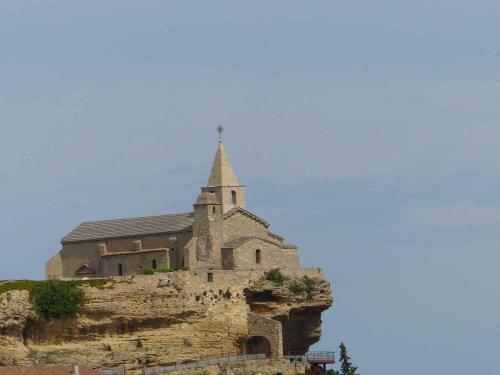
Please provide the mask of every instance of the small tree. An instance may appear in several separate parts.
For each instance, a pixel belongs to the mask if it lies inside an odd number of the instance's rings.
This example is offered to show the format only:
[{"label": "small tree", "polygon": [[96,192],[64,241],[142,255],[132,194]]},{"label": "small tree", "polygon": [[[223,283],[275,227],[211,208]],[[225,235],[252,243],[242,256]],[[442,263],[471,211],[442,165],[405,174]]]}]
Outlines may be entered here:
[{"label": "small tree", "polygon": [[83,290],[79,288],[76,282],[72,281],[65,281],[54,279],[44,281],[35,285],[32,291],[32,296],[37,314],[48,320],[55,319],[64,316],[73,316],[80,312],[85,302],[85,295]]},{"label": "small tree", "polygon": [[351,362],[351,358],[348,356],[346,347],[343,342],[342,344],[341,342],[339,349],[340,347],[340,360],[341,368],[340,375],[359,375],[357,374],[356,373],[357,367],[353,366]]}]

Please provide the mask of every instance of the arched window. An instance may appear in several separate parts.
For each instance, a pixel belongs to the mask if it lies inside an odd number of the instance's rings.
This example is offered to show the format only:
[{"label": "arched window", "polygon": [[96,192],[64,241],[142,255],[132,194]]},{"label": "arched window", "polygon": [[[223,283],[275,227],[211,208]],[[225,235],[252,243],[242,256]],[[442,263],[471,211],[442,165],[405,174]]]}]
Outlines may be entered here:
[{"label": "arched window", "polygon": [[123,276],[123,267],[121,263],[119,263],[118,266],[118,274],[119,276]]},{"label": "arched window", "polygon": [[152,269],[156,269],[157,267],[157,263],[155,259],[153,259],[152,262]]},{"label": "arched window", "polygon": [[216,212],[216,208],[217,207],[213,206],[213,214],[217,213]]},{"label": "arched window", "polygon": [[236,191],[232,190],[234,191],[231,191],[232,204],[235,205],[237,205],[237,196]]},{"label": "arched window", "polygon": [[258,248],[255,252],[255,259],[257,264],[260,264],[261,262],[261,250],[259,249]]}]

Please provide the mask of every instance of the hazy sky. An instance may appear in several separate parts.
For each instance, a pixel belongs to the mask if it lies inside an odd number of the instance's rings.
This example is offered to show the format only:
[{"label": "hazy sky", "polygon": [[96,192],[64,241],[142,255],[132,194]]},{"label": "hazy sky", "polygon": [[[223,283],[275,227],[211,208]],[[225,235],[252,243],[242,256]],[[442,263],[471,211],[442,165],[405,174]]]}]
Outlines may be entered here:
[{"label": "hazy sky", "polygon": [[240,181],[247,185],[248,208],[273,223],[272,229],[300,247],[303,266],[323,266],[335,293],[335,306],[324,315],[323,339],[314,349],[334,350],[344,340],[361,374],[413,375],[430,374],[500,374],[500,252],[500,167],[500,5],[499,1],[385,1],[85,1],[1,0],[0,5],[0,255],[0,278],[42,278],[44,262],[60,249],[59,240],[81,221],[188,211],[206,180],[217,143],[215,129],[221,121],[226,128],[225,143]]}]

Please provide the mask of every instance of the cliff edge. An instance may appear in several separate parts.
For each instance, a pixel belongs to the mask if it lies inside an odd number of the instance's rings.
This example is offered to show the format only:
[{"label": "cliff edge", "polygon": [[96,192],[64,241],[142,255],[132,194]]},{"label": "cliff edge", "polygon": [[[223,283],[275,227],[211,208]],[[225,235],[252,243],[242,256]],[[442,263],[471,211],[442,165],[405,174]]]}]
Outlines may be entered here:
[{"label": "cliff edge", "polygon": [[146,365],[169,364],[204,358],[216,358],[226,355],[266,352],[269,356],[278,357],[285,353],[303,353],[321,337],[321,313],[332,305],[333,299],[329,284],[318,269],[301,269],[287,276],[282,282],[267,280],[263,272],[249,271],[180,271],[162,274],[111,278],[99,287],[84,286],[87,301],[81,313],[75,317],[46,321],[36,315],[28,292],[24,290],[13,290],[0,294],[0,365],[57,364],[75,363],[93,365]]}]

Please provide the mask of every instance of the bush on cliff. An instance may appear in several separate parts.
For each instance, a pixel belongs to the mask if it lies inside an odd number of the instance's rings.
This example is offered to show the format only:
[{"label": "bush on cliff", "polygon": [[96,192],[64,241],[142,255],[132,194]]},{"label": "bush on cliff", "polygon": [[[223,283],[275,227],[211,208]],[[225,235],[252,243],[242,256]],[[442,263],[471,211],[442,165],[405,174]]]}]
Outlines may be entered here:
[{"label": "bush on cliff", "polygon": [[284,281],[284,276],[281,272],[279,268],[274,268],[270,270],[264,275],[266,275],[266,279],[271,281],[278,285],[282,285]]},{"label": "bush on cliff", "polygon": [[305,292],[305,290],[304,285],[300,282],[296,280],[293,280],[290,284],[289,289],[295,294],[300,294],[304,292]]},{"label": "bush on cliff", "polygon": [[25,280],[17,280],[13,281],[8,281],[0,283],[0,294],[16,290],[25,290],[29,292],[31,295],[31,292],[35,286],[36,285],[42,282],[43,281]]},{"label": "bush on cliff", "polygon": [[155,272],[161,273],[165,273],[174,272],[174,269],[173,269],[169,267],[163,267],[165,268],[160,268],[155,270]]},{"label": "bush on cliff", "polygon": [[73,316],[80,312],[85,302],[85,295],[83,290],[78,287],[78,283],[73,281],[65,281],[54,279],[36,283],[31,291],[31,295],[35,306],[35,310],[38,315],[48,320],[56,319],[65,316]]},{"label": "bush on cliff", "polygon": [[145,275],[153,275],[156,273],[165,273],[174,272],[175,270],[171,268],[167,267],[163,268],[153,269],[146,269],[142,271],[142,274]]},{"label": "bush on cliff", "polygon": [[[32,292],[36,285],[37,286],[46,283],[46,281],[30,280],[13,280],[9,281],[0,282],[0,294],[5,293],[10,291],[21,290],[25,290],[29,292],[32,297]],[[100,289],[104,289],[104,285],[109,281],[105,279],[88,279],[86,280],[75,280],[69,281],[77,286],[94,287]]]},{"label": "bush on cliff", "polygon": [[310,299],[312,298],[314,290],[316,289],[316,283],[314,279],[307,277],[309,276],[304,276],[302,280],[303,286],[304,284],[304,289],[307,295],[307,298]]}]

